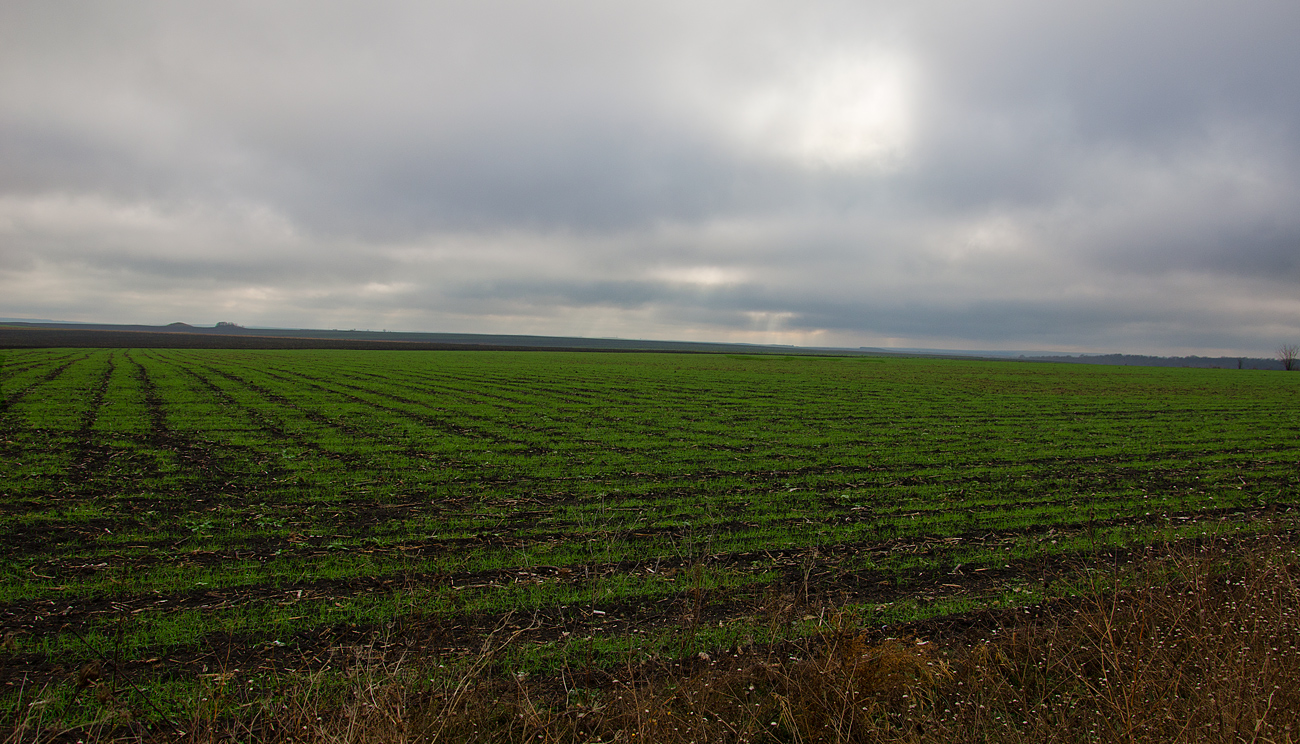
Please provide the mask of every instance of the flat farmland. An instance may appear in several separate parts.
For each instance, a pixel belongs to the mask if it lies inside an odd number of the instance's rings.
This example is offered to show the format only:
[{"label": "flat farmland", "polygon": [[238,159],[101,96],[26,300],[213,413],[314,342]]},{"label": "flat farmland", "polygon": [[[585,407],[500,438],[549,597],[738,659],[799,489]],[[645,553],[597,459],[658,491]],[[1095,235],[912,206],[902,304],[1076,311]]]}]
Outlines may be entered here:
[{"label": "flat farmland", "polygon": [[1,699],[12,714],[35,689],[69,710],[95,702],[79,692],[88,664],[110,669],[162,716],[186,708],[198,685],[222,684],[253,695],[292,675],[340,667],[339,650],[364,646],[377,655],[428,658],[449,668],[478,655],[487,639],[503,639],[490,673],[543,676],[643,659],[683,660],[774,642],[821,622],[818,608],[830,608],[864,626],[885,626],[1037,604],[1070,590],[1052,582],[1067,567],[1145,546],[1274,528],[1290,521],[1300,479],[1300,376],[1258,371],[1107,367],[898,358],[533,352],[50,349],[7,351],[0,383],[0,551]]}]

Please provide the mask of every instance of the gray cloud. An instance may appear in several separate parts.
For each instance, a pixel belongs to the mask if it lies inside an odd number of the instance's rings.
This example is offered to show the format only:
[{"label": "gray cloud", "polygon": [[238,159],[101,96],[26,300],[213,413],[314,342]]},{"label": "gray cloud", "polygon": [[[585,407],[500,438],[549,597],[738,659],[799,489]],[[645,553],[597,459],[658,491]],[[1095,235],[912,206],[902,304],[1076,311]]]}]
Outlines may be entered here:
[{"label": "gray cloud", "polygon": [[1293,3],[1101,2],[1065,8],[1015,0],[981,4],[659,4],[635,7],[576,1],[561,4],[257,3],[10,4],[0,16],[0,314],[152,322],[210,322],[634,336],[864,345],[1086,348],[1099,351],[1263,353],[1300,335],[1300,99],[1299,11]]}]

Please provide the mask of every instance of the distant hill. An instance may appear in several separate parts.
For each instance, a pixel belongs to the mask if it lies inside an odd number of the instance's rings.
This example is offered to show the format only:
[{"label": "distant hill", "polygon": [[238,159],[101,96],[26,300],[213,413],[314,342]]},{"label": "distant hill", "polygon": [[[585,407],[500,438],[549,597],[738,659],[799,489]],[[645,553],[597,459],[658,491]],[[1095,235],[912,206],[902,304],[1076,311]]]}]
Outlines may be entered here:
[{"label": "distant hill", "polygon": [[696,352],[700,353],[801,354],[867,356],[863,351],[844,349],[814,349],[746,344],[512,335],[395,332],[346,330],[245,328],[232,323],[219,323],[213,327],[194,326],[180,322],[159,326],[14,321],[0,323],[0,348],[88,347],[93,348],[242,348],[280,349],[303,348],[390,349],[478,349]]},{"label": "distant hill", "polygon": [[949,351],[934,349],[845,348],[627,339],[451,333],[395,332],[366,330],[249,328],[225,321],[209,327],[176,322],[161,326],[105,324],[0,319],[0,348],[86,347],[91,348],[186,348],[299,349],[514,350],[657,351],[687,353],[727,353],[836,356],[898,356],[973,360],[1022,361],[1108,365],[1283,370],[1279,360],[1242,357],[1167,357],[1121,354],[1078,355],[1050,354],[1035,355],[993,351]]}]

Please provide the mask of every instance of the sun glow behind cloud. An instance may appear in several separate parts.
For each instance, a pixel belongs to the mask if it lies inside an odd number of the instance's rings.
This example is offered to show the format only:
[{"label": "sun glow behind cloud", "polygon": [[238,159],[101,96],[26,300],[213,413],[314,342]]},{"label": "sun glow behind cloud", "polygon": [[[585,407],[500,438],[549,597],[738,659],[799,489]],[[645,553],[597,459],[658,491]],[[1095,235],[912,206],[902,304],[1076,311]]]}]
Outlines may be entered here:
[{"label": "sun glow behind cloud", "polygon": [[852,168],[864,166],[888,169],[905,157],[911,136],[912,102],[916,77],[905,56],[891,51],[866,54],[836,54],[801,66],[750,92],[742,103],[738,125],[742,140],[758,151],[770,153],[811,168]]},{"label": "sun glow behind cloud", "polygon": [[744,272],[738,269],[714,266],[668,267],[651,273],[653,278],[674,283],[694,285],[702,287],[712,287],[742,283],[746,278]]}]

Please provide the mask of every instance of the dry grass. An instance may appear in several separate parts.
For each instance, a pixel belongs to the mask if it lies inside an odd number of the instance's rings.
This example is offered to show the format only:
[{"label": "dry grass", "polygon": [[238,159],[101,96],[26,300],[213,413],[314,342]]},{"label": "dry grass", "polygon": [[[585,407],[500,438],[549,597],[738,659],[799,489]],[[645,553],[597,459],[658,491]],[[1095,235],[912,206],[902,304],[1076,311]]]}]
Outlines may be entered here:
[{"label": "dry grass", "polygon": [[1274,537],[1175,548],[1123,566],[1080,571],[1079,596],[1033,613],[1007,612],[1001,625],[979,641],[903,638],[880,640],[842,616],[828,615],[819,636],[762,650],[736,650],[674,664],[631,663],[616,674],[562,675],[557,679],[518,679],[489,671],[512,637],[499,633],[487,638],[478,657],[455,674],[432,677],[416,660],[385,660],[363,648],[352,651],[342,685],[319,676],[286,683],[281,695],[250,707],[199,706],[183,737],[160,725],[149,729],[107,719],[94,730],[61,731],[32,715],[8,735],[7,742],[118,740],[329,742],[873,742],[1295,742],[1300,737],[1300,557],[1291,541]]}]

